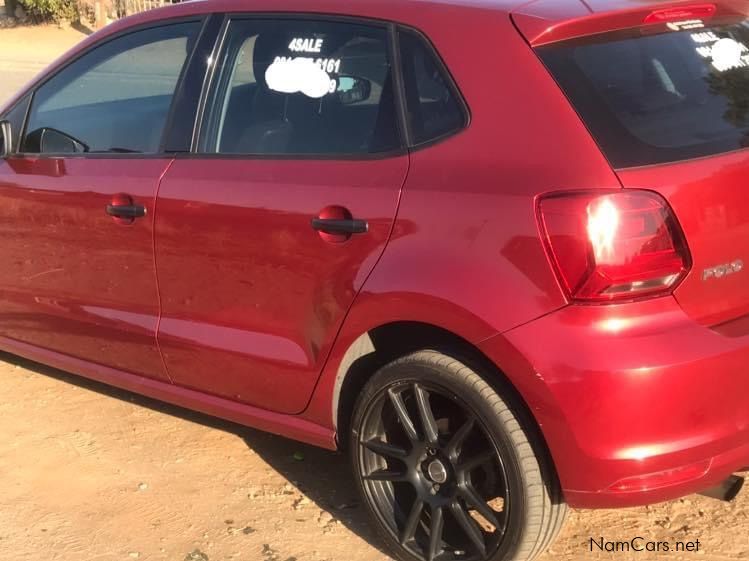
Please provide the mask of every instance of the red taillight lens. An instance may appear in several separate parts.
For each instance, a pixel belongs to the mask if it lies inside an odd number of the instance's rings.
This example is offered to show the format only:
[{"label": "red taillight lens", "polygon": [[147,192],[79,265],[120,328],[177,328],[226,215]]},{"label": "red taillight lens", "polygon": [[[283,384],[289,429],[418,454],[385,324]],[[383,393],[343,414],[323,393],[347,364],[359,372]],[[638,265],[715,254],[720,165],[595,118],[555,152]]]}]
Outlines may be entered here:
[{"label": "red taillight lens", "polygon": [[697,5],[660,9],[652,12],[646,16],[643,23],[650,24],[690,20],[703,20],[711,17],[716,13],[716,8],[715,4],[695,4]]},{"label": "red taillight lens", "polygon": [[623,300],[669,293],[685,275],[690,266],[690,257],[683,234],[669,206],[659,195],[646,191],[626,190],[602,194],[597,192],[557,194],[542,198],[539,203],[539,218],[541,231],[547,250],[561,282],[571,299],[579,301],[600,302]]}]

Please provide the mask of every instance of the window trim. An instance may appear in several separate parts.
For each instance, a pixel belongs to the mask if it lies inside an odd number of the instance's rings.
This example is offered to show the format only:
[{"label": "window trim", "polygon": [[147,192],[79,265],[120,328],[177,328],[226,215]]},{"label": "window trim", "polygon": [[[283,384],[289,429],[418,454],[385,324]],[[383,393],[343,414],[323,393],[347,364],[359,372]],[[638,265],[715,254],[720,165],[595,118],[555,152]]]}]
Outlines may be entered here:
[{"label": "window trim", "polygon": [[[184,65],[179,79],[165,124],[159,149],[159,153],[168,153],[189,152],[192,148],[192,144],[197,124],[198,113],[207,77],[214,66],[212,62],[216,58],[210,58],[211,64],[201,71],[201,56],[206,55],[214,57],[219,35],[222,29],[224,17],[216,12],[205,17],[200,31],[197,36],[193,50],[189,53]],[[192,125],[189,129],[189,133],[183,137],[175,132],[176,116],[192,120]],[[193,79],[201,84],[200,90],[192,91],[190,87]],[[168,150],[172,145],[176,149]]]},{"label": "window trim", "polygon": [[398,46],[399,60],[402,56],[402,48],[400,44],[400,32],[411,33],[417,38],[432,56],[448,88],[458,104],[463,116],[463,123],[457,128],[425,141],[418,143],[413,142],[413,135],[410,121],[407,116],[407,95],[405,90],[404,71],[402,61],[400,70],[402,81],[403,110],[406,126],[408,130],[409,150],[415,151],[430,147],[454,136],[469,128],[471,123],[472,115],[468,104],[454,77],[434,44],[425,33],[418,29],[408,25],[396,24],[396,42]]},{"label": "window trim", "polygon": [[16,109],[23,109],[23,114],[20,120],[20,126],[12,131],[13,136],[12,157],[14,157],[20,151],[22,135],[20,134],[23,130],[30,111],[32,96],[31,92],[25,92],[18,100],[11,105],[0,115],[0,119],[7,119]]},{"label": "window trim", "polygon": [[[68,60],[51,72],[41,77],[28,88],[22,99],[29,99],[27,109],[19,135],[18,146],[18,152],[14,154],[12,158],[59,159],[160,159],[172,157],[173,154],[163,151],[165,142],[171,132],[171,119],[177,97],[181,92],[184,85],[184,78],[190,65],[194,63],[193,56],[202,38],[212,14],[183,16],[149,22],[121,30],[91,45]],[[176,85],[167,116],[157,152],[139,153],[98,152],[94,153],[35,153],[22,151],[31,112],[38,90],[78,61],[100,47],[128,35],[151,29],[184,23],[200,23],[201,27],[198,32],[193,50],[187,54]]]},{"label": "window trim", "polygon": [[409,122],[407,108],[407,101],[405,91],[405,83],[402,59],[402,52],[399,39],[398,25],[392,22],[389,26],[390,42],[390,49],[394,68],[393,75],[393,84],[396,89],[395,93],[398,115],[398,125],[400,132],[402,142],[409,150],[412,146],[412,135]]},{"label": "window trim", "polygon": [[409,153],[408,137],[404,127],[406,119],[406,108],[403,102],[403,89],[399,87],[401,70],[399,52],[393,50],[395,46],[393,39],[398,24],[391,21],[372,18],[334,14],[303,12],[226,12],[224,16],[224,22],[213,55],[215,63],[224,53],[230,25],[232,21],[269,19],[310,20],[334,23],[347,23],[382,28],[388,35],[386,40],[393,81],[396,110],[396,124],[399,146],[393,150],[371,153],[326,153],[316,154],[312,153],[292,154],[227,154],[198,151],[207,116],[208,99],[216,85],[218,64],[213,64],[206,79],[201,97],[196,129],[193,139],[191,152],[187,154],[177,154],[181,158],[215,160],[322,160],[368,161],[400,157]]}]

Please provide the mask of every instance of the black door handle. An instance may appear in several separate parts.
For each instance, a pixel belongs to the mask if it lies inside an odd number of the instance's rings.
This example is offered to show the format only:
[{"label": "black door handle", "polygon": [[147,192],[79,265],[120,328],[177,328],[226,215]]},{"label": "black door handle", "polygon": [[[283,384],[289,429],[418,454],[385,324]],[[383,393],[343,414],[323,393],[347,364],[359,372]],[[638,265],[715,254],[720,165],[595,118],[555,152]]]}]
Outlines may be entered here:
[{"label": "black door handle", "polygon": [[131,219],[144,217],[146,214],[146,210],[145,206],[132,204],[128,205],[120,205],[108,204],[106,207],[106,213],[110,216],[118,218],[126,218]]},{"label": "black door handle", "polygon": [[331,219],[313,218],[311,224],[313,229],[329,234],[361,234],[368,232],[368,224],[365,220],[353,219]]}]

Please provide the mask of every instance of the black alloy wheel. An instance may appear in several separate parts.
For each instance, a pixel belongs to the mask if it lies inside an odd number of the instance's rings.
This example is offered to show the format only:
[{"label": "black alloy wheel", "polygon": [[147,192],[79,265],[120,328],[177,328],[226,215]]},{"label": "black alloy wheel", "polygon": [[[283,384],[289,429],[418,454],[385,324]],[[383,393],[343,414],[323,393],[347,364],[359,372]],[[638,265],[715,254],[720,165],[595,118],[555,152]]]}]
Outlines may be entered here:
[{"label": "black alloy wheel", "polygon": [[534,529],[529,522],[529,495],[524,476],[526,469],[510,436],[499,417],[507,418],[508,409],[498,413],[497,404],[487,400],[489,387],[480,377],[461,363],[434,351],[422,351],[386,366],[375,375],[362,392],[355,411],[352,435],[352,458],[359,488],[380,532],[400,559],[411,561],[485,561],[532,559],[545,547],[541,542],[550,542],[564,518],[563,502],[546,510],[556,513],[551,530],[539,531],[531,545]]}]

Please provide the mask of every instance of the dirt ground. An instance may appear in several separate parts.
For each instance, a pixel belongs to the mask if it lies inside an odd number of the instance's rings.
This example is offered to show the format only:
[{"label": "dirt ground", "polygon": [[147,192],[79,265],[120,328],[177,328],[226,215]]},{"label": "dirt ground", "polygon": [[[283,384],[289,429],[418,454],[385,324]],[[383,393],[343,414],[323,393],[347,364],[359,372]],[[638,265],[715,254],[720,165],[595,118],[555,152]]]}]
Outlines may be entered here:
[{"label": "dirt ground", "polygon": [[[123,392],[0,353],[0,560],[5,561],[123,561],[135,559],[177,561],[375,561],[387,559],[368,526],[363,508],[358,504],[345,457],[218,421]],[[749,496],[748,492],[730,505],[696,496],[661,505],[617,511],[573,512],[560,540],[540,561],[694,559],[715,561],[749,559]],[[45,27],[28,29],[0,29],[0,103],[53,58],[84,36],[77,31]],[[699,542],[698,552],[630,553],[599,551],[589,540],[626,541],[639,536],[647,540],[668,542],[672,550],[678,542]]]},{"label": "dirt ground", "polygon": [[[85,37],[82,32],[72,28],[62,29],[56,26],[44,26],[9,28],[5,28],[0,25],[0,105],[57,57]],[[4,14],[4,3],[0,0],[0,17]]]}]

